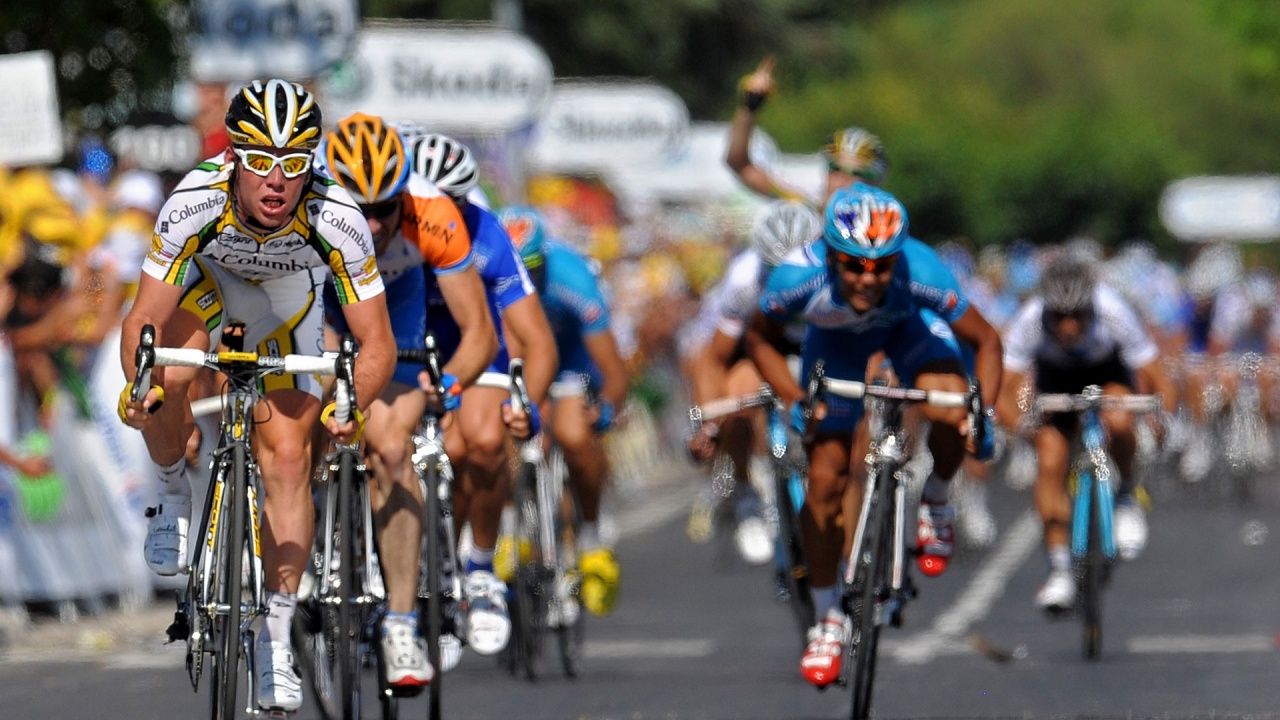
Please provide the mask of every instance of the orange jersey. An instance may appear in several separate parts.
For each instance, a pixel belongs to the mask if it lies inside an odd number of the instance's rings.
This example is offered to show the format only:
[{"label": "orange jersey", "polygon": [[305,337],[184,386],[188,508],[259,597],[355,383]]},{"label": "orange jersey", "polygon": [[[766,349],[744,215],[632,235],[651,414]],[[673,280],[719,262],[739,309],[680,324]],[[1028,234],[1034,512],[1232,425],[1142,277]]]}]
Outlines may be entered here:
[{"label": "orange jersey", "polygon": [[416,248],[424,261],[439,274],[447,274],[461,270],[471,265],[471,239],[463,218],[453,200],[439,191],[433,184],[416,174],[411,174],[403,199],[402,223],[400,233],[409,245]]}]

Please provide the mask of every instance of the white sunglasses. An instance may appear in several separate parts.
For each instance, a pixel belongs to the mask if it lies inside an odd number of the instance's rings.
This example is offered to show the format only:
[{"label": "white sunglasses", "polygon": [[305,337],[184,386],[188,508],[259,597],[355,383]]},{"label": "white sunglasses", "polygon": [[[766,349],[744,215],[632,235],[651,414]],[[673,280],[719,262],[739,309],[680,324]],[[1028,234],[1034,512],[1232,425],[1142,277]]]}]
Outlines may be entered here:
[{"label": "white sunglasses", "polygon": [[311,153],[294,153],[278,156],[264,151],[233,148],[234,152],[243,166],[251,172],[262,177],[267,177],[276,166],[280,166],[284,176],[289,179],[297,178],[310,170],[312,159]]}]

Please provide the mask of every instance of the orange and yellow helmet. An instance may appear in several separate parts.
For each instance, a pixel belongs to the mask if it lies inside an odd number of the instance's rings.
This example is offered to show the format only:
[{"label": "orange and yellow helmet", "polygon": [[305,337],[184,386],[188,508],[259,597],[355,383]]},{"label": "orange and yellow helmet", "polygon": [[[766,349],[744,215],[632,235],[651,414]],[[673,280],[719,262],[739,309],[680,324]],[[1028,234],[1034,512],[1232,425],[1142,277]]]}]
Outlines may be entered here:
[{"label": "orange and yellow helmet", "polygon": [[408,179],[411,163],[399,133],[376,116],[356,113],[340,121],[335,128],[324,136],[319,151],[321,161],[333,178],[352,195],[358,204],[375,204],[391,199],[402,190]]}]

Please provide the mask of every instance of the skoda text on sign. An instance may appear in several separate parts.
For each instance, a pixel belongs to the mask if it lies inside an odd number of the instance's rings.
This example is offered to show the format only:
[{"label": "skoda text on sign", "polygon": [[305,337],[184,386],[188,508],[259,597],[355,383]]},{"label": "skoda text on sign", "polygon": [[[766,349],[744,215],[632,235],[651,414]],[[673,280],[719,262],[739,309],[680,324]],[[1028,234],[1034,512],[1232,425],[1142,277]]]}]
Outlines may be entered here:
[{"label": "skoda text on sign", "polygon": [[58,162],[63,156],[62,130],[57,101],[53,56],[47,51],[0,55],[0,165],[16,166]]},{"label": "skoda text on sign", "polygon": [[627,167],[659,164],[669,155],[680,150],[687,141],[689,117],[685,104],[675,93],[660,85],[641,82],[593,82],[571,81],[556,84],[547,112],[535,130],[535,139],[530,151],[529,162],[535,169],[546,171],[606,171]]},{"label": "skoda text on sign", "polygon": [[359,22],[358,0],[199,0],[196,6],[196,26],[191,38],[191,75],[195,80],[240,82],[269,77],[278,77],[299,81],[315,77],[348,54]]},{"label": "skoda text on sign", "polygon": [[337,119],[358,111],[384,116],[387,120],[416,122],[431,130],[471,135],[502,134],[528,125],[542,113],[550,95],[553,75],[550,61],[539,47],[525,36],[507,31],[478,27],[458,28],[390,26],[371,22],[360,29],[353,58],[343,67],[323,79],[321,90],[326,116]]},{"label": "skoda text on sign", "polygon": [[1280,239],[1280,176],[1204,177],[1184,178],[1170,184],[1163,193],[1160,204],[1160,219],[1172,234],[1185,241],[1219,240],[1254,241]]}]

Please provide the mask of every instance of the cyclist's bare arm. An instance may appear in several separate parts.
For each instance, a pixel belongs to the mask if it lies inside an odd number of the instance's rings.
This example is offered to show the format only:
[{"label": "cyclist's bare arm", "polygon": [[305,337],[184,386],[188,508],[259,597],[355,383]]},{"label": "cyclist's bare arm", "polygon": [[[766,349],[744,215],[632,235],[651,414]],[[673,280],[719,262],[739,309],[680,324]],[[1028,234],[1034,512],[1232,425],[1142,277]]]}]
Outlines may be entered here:
[{"label": "cyclist's bare arm", "polygon": [[[751,136],[755,127],[755,112],[739,103],[731,122],[726,157],[726,163],[744,185],[758,193],[770,197],[801,198],[803,194],[778,182],[768,173],[751,162],[749,150]],[[774,83],[772,75],[773,59],[767,56],[752,74],[742,81],[742,87],[744,91],[768,95],[774,91]]]},{"label": "cyclist's bare arm", "polygon": [[1138,380],[1138,388],[1140,392],[1161,395],[1164,412],[1171,414],[1176,413],[1178,402],[1178,394],[1177,387],[1164,369],[1161,361],[1158,359],[1136,369],[1135,374]]},{"label": "cyclist's bare arm", "polygon": [[[143,272],[134,303],[122,322],[121,341],[121,365],[127,380],[132,381],[136,372],[135,355],[142,329],[145,325],[150,325],[157,329],[157,345],[186,346],[192,338],[164,338],[164,329],[178,307],[183,290],[181,286],[168,284]],[[149,395],[143,404],[148,407],[155,398]]]},{"label": "cyclist's bare arm", "polygon": [[464,270],[437,276],[438,284],[450,313],[460,330],[460,340],[456,351],[441,370],[455,377],[464,388],[474,383],[489,365],[497,353],[498,345],[496,333],[490,313],[483,282],[473,266]]},{"label": "cyclist's bare arm", "polygon": [[603,378],[603,386],[600,392],[601,400],[609,403],[620,410],[625,400],[630,380],[625,363],[622,358],[615,339],[611,331],[607,329],[584,337],[584,343],[590,356],[600,370]]},{"label": "cyclist's bare arm", "polygon": [[728,369],[736,350],[739,340],[729,336],[717,329],[705,346],[696,353],[691,364],[691,378],[694,402],[703,404],[723,396],[725,391]]},{"label": "cyclist's bare arm", "polygon": [[771,386],[785,406],[790,407],[804,398],[805,394],[791,374],[785,356],[776,347],[784,339],[785,325],[769,319],[757,309],[746,332],[746,346],[748,354],[755,364],[765,382]]},{"label": "cyclist's bare arm", "polygon": [[359,354],[356,360],[354,378],[356,397],[362,411],[367,412],[373,401],[380,397],[389,382],[395,366],[396,346],[386,305],[385,292],[373,297],[342,306],[343,315],[359,347]]},{"label": "cyclist's bare arm", "polygon": [[952,329],[958,338],[966,342],[975,349],[975,373],[982,387],[983,404],[987,407],[993,407],[998,397],[1003,373],[1003,345],[998,332],[975,307],[970,306],[961,317],[951,324]]},{"label": "cyclist's bare arm", "polygon": [[1030,376],[1026,373],[1005,368],[1002,386],[996,404],[996,420],[1010,432],[1018,432],[1022,423],[1024,412],[1023,408],[1027,399],[1023,397],[1025,388],[1029,387]]},{"label": "cyclist's bare arm", "polygon": [[507,339],[511,356],[524,358],[524,376],[527,389],[532,402],[539,403],[546,398],[559,366],[558,354],[553,335],[537,295],[528,295],[503,309],[504,335]]}]

